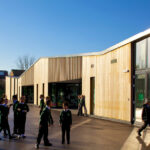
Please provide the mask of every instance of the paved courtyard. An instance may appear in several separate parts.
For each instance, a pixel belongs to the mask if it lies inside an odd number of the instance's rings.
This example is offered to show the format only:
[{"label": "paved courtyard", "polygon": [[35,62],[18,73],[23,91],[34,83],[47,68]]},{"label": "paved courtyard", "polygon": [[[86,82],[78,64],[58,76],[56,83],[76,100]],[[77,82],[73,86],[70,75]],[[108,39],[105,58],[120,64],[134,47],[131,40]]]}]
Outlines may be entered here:
[{"label": "paved courtyard", "polygon": [[[64,145],[61,144],[61,134],[59,124],[59,118],[60,110],[52,110],[52,113],[54,121],[54,126],[50,127],[49,130],[49,136],[50,142],[54,145],[51,147],[44,147],[43,142],[44,141],[41,142],[40,149],[42,150],[46,149],[57,150],[145,150],[150,149],[150,131],[148,130],[145,131],[141,138],[137,138],[137,128],[129,125],[112,122],[86,117],[80,117],[76,116],[74,109],[73,112],[73,123],[71,133],[71,144],[69,145],[66,144]],[[27,138],[26,139],[14,140],[3,139],[0,143],[0,150],[31,150],[35,149],[34,144],[36,143],[36,139],[38,130],[39,114],[39,108],[35,106],[30,106],[30,111],[27,116],[26,131]],[[12,109],[9,116],[9,120],[11,127],[11,131],[13,128],[13,116]]]}]

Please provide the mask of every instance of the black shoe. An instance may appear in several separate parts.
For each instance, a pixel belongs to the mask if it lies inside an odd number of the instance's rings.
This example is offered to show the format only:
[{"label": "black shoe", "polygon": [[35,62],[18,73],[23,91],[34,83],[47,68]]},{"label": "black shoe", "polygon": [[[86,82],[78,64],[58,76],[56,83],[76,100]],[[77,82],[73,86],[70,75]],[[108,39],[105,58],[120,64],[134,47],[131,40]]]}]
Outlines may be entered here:
[{"label": "black shoe", "polygon": [[52,144],[50,143],[47,143],[43,145],[47,146],[52,146]]},{"label": "black shoe", "polygon": [[141,136],[141,132],[140,131],[136,131],[138,132],[138,136]]},{"label": "black shoe", "polygon": [[13,138],[14,137],[17,137],[17,133],[12,133]]},{"label": "black shoe", "polygon": [[62,141],[62,145],[63,144],[66,142]]},{"label": "black shoe", "polygon": [[35,148],[38,149],[39,149],[39,144],[35,144]]},{"label": "black shoe", "polygon": [[2,136],[5,138],[8,136],[5,134]]},{"label": "black shoe", "polygon": [[70,144],[70,142],[67,142],[67,144]]}]

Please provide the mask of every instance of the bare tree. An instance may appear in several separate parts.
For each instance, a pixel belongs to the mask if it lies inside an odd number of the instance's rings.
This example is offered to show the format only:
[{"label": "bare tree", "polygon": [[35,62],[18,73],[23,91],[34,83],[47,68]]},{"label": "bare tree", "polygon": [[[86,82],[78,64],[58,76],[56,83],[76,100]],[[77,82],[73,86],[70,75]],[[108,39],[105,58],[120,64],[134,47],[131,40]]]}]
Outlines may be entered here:
[{"label": "bare tree", "polygon": [[17,59],[17,65],[18,69],[25,70],[26,70],[35,62],[35,58],[33,57],[31,57],[27,55],[20,57]]}]

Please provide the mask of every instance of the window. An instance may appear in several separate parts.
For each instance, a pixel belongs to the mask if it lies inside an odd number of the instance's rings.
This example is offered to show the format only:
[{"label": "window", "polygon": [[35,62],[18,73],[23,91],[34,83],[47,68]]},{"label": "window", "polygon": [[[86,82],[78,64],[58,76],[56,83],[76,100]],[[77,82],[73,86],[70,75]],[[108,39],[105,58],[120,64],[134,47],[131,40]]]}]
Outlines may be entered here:
[{"label": "window", "polygon": [[140,75],[136,75],[135,86],[135,92],[136,106],[137,108],[141,108],[144,102],[145,96],[145,79],[147,77],[143,74],[138,74]]},{"label": "window", "polygon": [[43,85],[43,94],[44,96],[45,87],[44,82]]},{"label": "window", "polygon": [[0,76],[4,76],[5,75],[4,72],[0,71]]},{"label": "window", "polygon": [[136,43],[136,69],[141,69],[146,68],[146,39],[145,39],[141,41]]}]

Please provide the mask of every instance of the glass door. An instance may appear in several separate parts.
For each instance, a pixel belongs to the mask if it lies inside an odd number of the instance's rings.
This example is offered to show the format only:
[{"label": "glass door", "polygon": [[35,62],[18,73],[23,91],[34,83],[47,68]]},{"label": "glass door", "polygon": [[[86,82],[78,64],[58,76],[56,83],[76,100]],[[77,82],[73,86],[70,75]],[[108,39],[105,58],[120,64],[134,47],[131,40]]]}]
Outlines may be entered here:
[{"label": "glass door", "polygon": [[93,115],[94,115],[95,105],[95,77],[91,77],[90,80],[90,114]]},{"label": "glass door", "polygon": [[136,120],[137,122],[141,122],[142,121],[141,119],[142,107],[145,102],[145,98],[146,86],[145,87],[146,83],[145,85],[146,81],[146,75],[144,74],[138,74],[137,76],[136,74],[135,83],[135,103],[136,111],[135,109],[136,113],[135,111],[136,116]]}]

